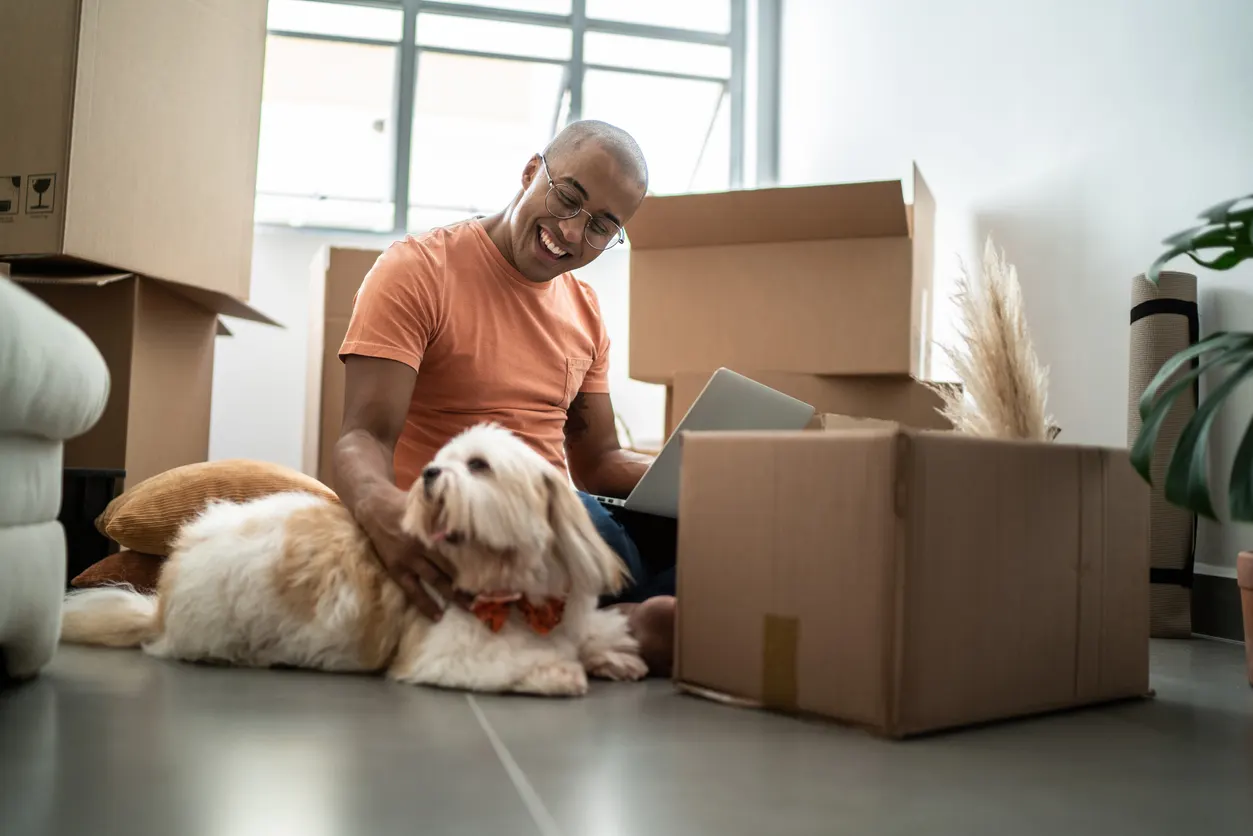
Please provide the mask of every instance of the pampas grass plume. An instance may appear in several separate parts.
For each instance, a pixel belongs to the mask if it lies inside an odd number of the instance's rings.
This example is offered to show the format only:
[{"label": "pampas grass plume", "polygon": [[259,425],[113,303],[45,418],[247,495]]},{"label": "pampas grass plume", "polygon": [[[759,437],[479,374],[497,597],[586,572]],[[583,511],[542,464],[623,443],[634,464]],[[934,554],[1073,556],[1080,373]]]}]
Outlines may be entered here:
[{"label": "pampas grass plume", "polygon": [[1050,442],[1060,432],[1047,412],[1048,374],[1035,353],[1025,316],[1022,294],[1015,269],[987,237],[980,270],[972,277],[961,264],[954,297],[961,323],[958,346],[943,346],[963,387],[932,386],[944,401],[941,410],[957,431],[983,437]]}]

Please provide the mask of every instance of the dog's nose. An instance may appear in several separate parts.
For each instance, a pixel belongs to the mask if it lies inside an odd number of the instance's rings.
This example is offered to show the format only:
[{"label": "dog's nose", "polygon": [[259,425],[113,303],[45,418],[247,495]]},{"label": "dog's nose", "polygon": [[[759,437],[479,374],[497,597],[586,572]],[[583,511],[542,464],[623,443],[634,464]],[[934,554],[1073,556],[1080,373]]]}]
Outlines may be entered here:
[{"label": "dog's nose", "polygon": [[424,486],[428,488],[432,486],[432,485],[439,476],[441,472],[441,468],[434,466],[430,466],[423,470],[422,475]]}]

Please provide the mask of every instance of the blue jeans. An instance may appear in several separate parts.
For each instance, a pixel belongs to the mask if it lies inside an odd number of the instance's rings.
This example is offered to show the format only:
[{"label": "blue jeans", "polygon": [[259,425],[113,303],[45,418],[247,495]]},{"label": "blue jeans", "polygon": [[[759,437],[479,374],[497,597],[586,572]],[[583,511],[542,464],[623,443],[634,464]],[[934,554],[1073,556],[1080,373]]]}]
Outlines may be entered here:
[{"label": "blue jeans", "polygon": [[618,603],[635,603],[660,595],[675,595],[675,567],[672,562],[668,565],[657,566],[642,558],[640,548],[626,523],[616,516],[611,508],[604,505],[586,493],[580,492],[579,496],[588,512],[595,528],[607,545],[620,556],[628,568],[632,579],[631,586],[615,597],[603,597],[602,605]]}]

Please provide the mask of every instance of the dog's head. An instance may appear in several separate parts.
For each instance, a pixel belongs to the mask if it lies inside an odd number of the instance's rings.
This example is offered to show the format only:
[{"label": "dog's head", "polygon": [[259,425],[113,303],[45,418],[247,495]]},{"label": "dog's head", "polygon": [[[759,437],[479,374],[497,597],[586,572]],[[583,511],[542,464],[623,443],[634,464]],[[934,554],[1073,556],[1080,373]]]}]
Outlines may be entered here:
[{"label": "dog's head", "polygon": [[480,425],[463,432],[440,450],[409,491],[404,528],[449,561],[457,571],[457,586],[470,593],[502,590],[554,594],[567,586],[572,593],[595,595],[620,591],[627,579],[627,568],[594,529],[587,511],[564,475],[508,430],[495,425]]}]

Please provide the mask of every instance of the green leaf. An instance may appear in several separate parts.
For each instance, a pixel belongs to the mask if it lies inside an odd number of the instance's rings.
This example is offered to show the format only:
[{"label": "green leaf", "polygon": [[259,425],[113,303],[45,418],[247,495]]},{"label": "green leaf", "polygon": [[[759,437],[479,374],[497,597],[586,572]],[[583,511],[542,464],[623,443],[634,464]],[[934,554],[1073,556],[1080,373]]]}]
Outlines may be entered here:
[{"label": "green leaf", "polygon": [[1181,246],[1173,248],[1160,256],[1152,263],[1147,272],[1147,278],[1155,284],[1159,283],[1161,270],[1169,261],[1178,256],[1188,252],[1189,247],[1185,246]]},{"label": "green leaf", "polygon": [[1165,495],[1167,501],[1186,508],[1209,519],[1216,519],[1209,488],[1207,460],[1210,432],[1219,409],[1236,387],[1253,373],[1253,358],[1246,349],[1244,358],[1236,370],[1208,395],[1184,428],[1167,469]]},{"label": "green leaf", "polygon": [[1211,261],[1207,261],[1192,253],[1188,253],[1189,257],[1198,264],[1214,270],[1222,271],[1231,269],[1246,259],[1253,256],[1253,254],[1246,254],[1236,250],[1230,250],[1220,254]]},{"label": "green leaf", "polygon": [[[1198,377],[1209,369],[1228,361],[1232,353],[1228,350],[1219,350],[1178,380],[1159,399],[1147,401],[1141,398],[1141,412],[1143,423],[1130,452],[1131,463],[1145,481],[1152,486],[1151,465],[1154,449],[1163,424],[1178,398],[1189,390]],[[1172,376],[1160,373],[1150,386],[1159,386]],[[1181,355],[1177,355],[1170,362],[1174,362]]]},{"label": "green leaf", "polygon": [[1198,225],[1174,234],[1162,241],[1162,245],[1174,248],[1180,248],[1181,252],[1190,248],[1193,240],[1201,231],[1208,229],[1210,225]]},{"label": "green leaf", "polygon": [[1253,335],[1227,332],[1216,332],[1205,339],[1175,354],[1162,366],[1146,388],[1139,401],[1139,408],[1142,420],[1146,420],[1160,389],[1186,364],[1208,352],[1221,350],[1225,351],[1238,346],[1246,345],[1253,350]]},{"label": "green leaf", "polygon": [[1229,484],[1229,509],[1233,521],[1253,522],[1253,422],[1251,420],[1242,437],[1233,461]]},{"label": "green leaf", "polygon": [[1211,207],[1199,213],[1198,217],[1211,222],[1221,222],[1226,220],[1230,209],[1246,198],[1236,198],[1228,200]]}]

